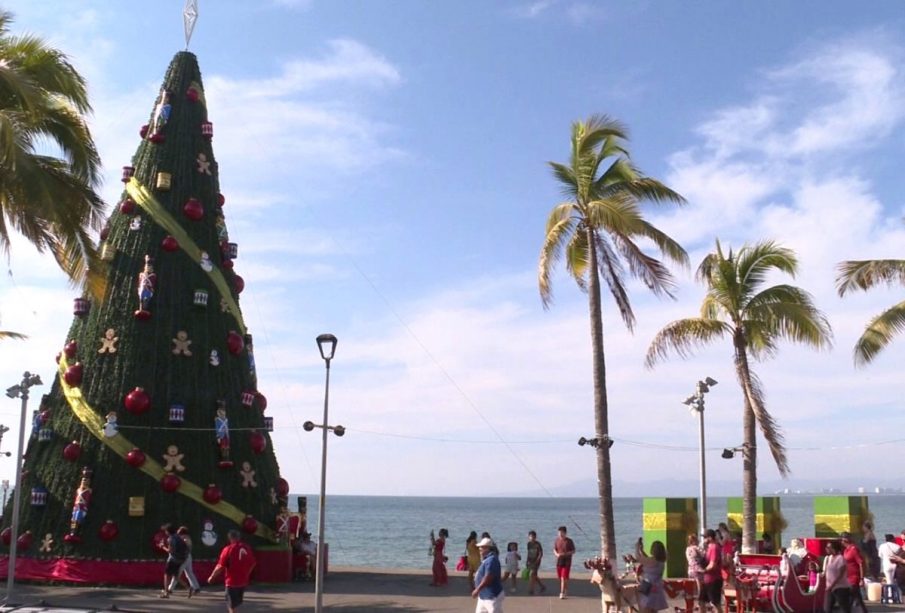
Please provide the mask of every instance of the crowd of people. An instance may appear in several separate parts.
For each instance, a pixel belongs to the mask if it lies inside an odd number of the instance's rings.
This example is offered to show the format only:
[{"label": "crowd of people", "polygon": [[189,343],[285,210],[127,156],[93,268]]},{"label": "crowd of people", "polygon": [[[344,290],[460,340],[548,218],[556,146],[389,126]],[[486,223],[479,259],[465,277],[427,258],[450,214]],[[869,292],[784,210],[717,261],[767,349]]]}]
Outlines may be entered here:
[{"label": "crowd of people", "polygon": [[[501,560],[501,551],[488,532],[483,532],[479,538],[476,531],[470,532],[465,543],[465,551],[456,567],[459,571],[467,571],[472,597],[477,600],[476,613],[502,613],[507,582],[512,593],[517,591],[518,578],[528,581],[528,595],[545,592],[547,588],[538,575],[544,553],[543,545],[538,541],[536,531],[530,530],[527,535],[524,564],[524,570],[521,566],[522,558],[518,542],[512,541],[507,543],[505,554]],[[567,598],[572,561],[576,548],[565,526],[560,526],[552,548],[560,588],[559,599]],[[443,527],[436,535],[430,531],[430,554],[432,558],[432,577],[431,586],[448,586],[448,578],[446,549],[449,532]]]}]

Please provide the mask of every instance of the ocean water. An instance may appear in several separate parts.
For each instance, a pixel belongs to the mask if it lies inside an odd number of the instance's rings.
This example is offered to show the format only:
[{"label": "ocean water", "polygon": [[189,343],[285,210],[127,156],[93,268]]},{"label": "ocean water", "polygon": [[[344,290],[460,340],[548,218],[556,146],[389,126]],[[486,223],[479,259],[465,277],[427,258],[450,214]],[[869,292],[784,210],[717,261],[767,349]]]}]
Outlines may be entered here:
[{"label": "ocean water", "polygon": [[[488,498],[418,497],[328,496],[326,508],[326,540],[330,546],[330,565],[382,568],[429,568],[429,531],[447,528],[451,534],[446,548],[451,570],[464,550],[464,543],[470,531],[488,531],[502,549],[508,541],[517,541],[523,556],[528,530],[535,530],[545,550],[544,568],[548,566],[557,527],[564,524],[576,544],[577,560],[597,555],[599,548],[599,517],[597,500],[592,498]],[[642,498],[615,498],[614,505],[617,550],[620,555],[630,551],[642,530]],[[813,536],[813,498],[809,496],[783,496],[780,507],[789,526],[782,536],[784,546],[791,538]],[[869,502],[879,540],[886,532],[898,534],[905,526],[905,496],[872,496]],[[708,498],[708,521],[713,526],[726,519],[727,498]],[[317,496],[308,496],[308,530],[317,537]]]}]

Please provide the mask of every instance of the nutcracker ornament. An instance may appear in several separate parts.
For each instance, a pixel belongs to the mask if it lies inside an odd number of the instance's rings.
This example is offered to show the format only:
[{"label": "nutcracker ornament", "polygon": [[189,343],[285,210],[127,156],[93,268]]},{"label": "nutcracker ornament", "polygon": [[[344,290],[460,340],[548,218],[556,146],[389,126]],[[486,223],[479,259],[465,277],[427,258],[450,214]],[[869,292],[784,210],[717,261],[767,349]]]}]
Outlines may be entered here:
[{"label": "nutcracker ornament", "polygon": [[226,411],[226,405],[224,400],[217,400],[218,406],[215,419],[215,434],[220,456],[219,467],[224,469],[233,467],[233,463],[229,458],[230,447],[229,428],[229,423]]},{"label": "nutcracker ornament", "polygon": [[81,527],[87,516],[87,512],[91,499],[92,491],[91,484],[93,472],[89,467],[83,468],[80,484],[76,491],[72,508],[70,526],[70,531],[64,538],[65,542],[74,544],[81,543],[82,539],[79,533]]},{"label": "nutcracker ornament", "polygon": [[141,320],[146,320],[150,318],[151,314],[148,308],[151,301],[155,293],[157,277],[153,269],[153,260],[149,255],[145,255],[145,265],[143,271],[139,274],[138,293],[140,308],[134,314],[135,318]]}]

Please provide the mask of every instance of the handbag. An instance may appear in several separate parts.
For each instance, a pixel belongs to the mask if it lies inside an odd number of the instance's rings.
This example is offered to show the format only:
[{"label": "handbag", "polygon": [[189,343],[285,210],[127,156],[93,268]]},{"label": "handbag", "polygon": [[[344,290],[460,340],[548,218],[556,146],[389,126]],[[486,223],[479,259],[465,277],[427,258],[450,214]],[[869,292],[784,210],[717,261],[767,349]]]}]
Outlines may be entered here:
[{"label": "handbag", "polygon": [[456,565],[456,571],[464,571],[468,569],[468,564],[466,555],[460,556]]},{"label": "handbag", "polygon": [[650,581],[645,578],[642,578],[639,583],[637,590],[639,594],[645,595],[649,595],[652,589],[653,585]]}]

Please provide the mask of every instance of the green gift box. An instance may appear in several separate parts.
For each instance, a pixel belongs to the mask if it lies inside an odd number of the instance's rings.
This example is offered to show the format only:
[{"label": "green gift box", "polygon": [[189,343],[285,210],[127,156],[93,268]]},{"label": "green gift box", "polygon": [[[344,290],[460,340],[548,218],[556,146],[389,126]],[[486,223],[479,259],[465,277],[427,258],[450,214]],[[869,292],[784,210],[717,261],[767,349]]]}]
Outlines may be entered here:
[{"label": "green gift box", "polygon": [[830,538],[837,537],[843,532],[848,532],[854,534],[860,534],[863,522],[871,519],[867,496],[815,496],[814,501],[814,514],[815,536]]},{"label": "green gift box", "polygon": [[650,554],[650,549],[653,542],[659,540],[665,545],[667,552],[666,577],[687,577],[687,564],[685,556],[688,535],[698,533],[698,502],[696,498],[643,498],[643,536],[646,553]]}]

